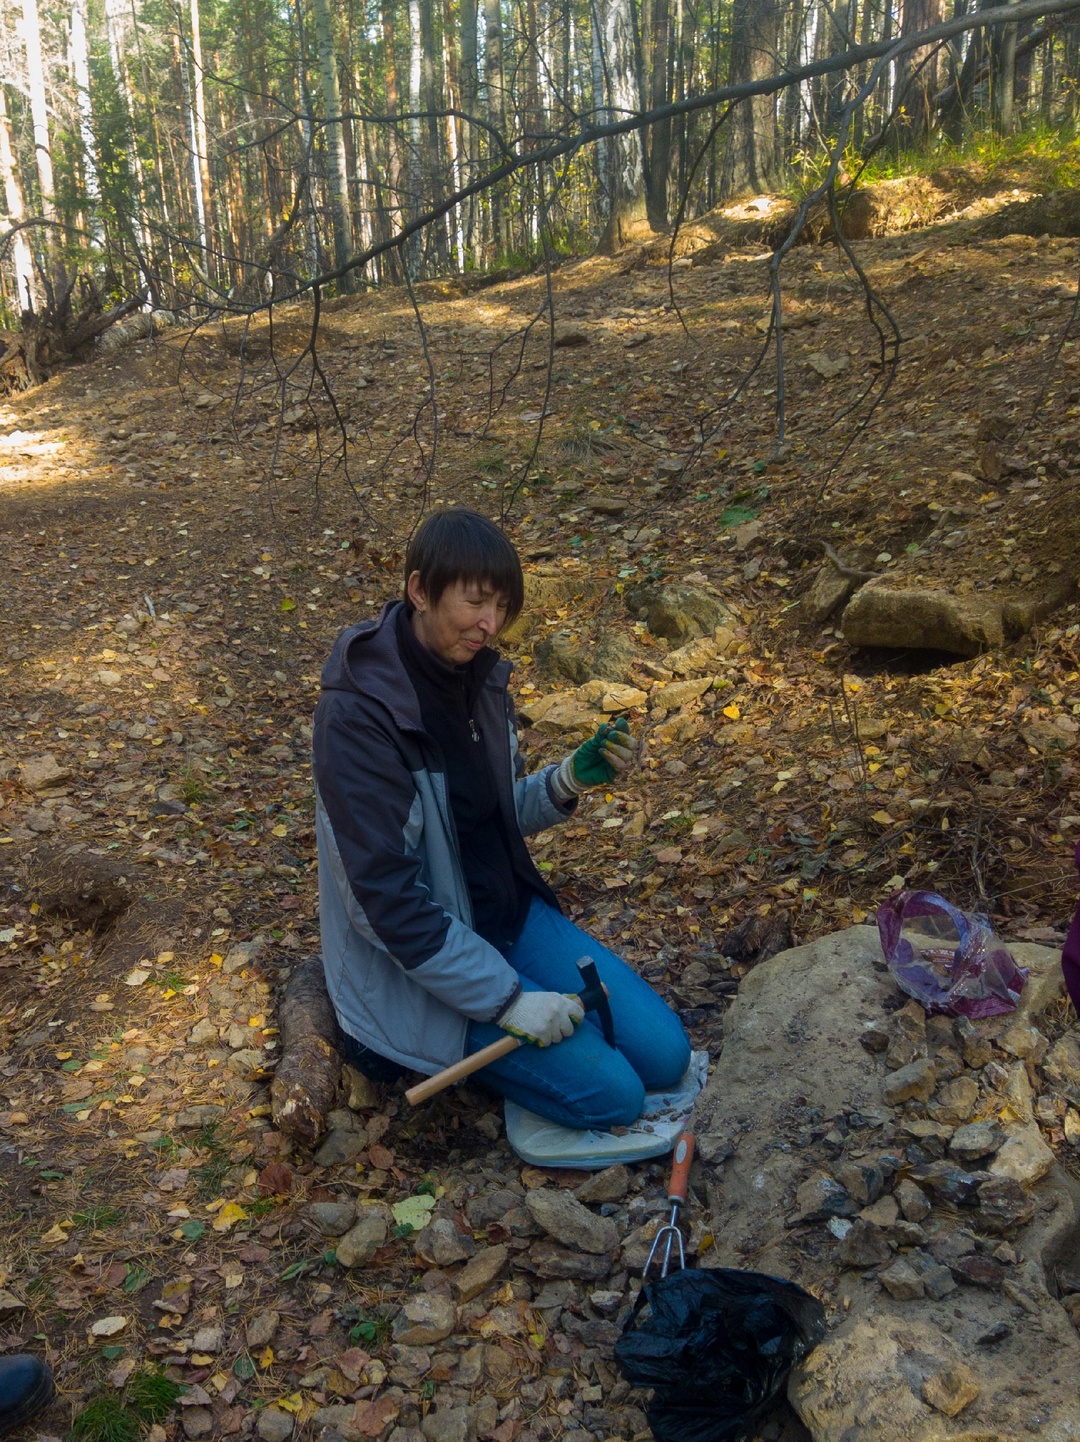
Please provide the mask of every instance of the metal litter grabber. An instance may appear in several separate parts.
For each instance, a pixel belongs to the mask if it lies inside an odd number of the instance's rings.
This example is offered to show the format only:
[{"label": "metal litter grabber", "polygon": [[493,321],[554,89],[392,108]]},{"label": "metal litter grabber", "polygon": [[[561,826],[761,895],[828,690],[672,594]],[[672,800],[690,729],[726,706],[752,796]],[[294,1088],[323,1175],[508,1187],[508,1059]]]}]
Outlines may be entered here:
[{"label": "metal litter grabber", "polygon": [[668,1196],[672,1209],[670,1220],[658,1231],[651,1248],[643,1274],[643,1280],[647,1281],[655,1258],[660,1260],[659,1276],[663,1278],[668,1276],[673,1249],[677,1246],[679,1271],[686,1268],[683,1236],[678,1224],[680,1208],[686,1203],[690,1168],[694,1151],[694,1138],[691,1132],[683,1132],[677,1139],[673,1155],[673,1163]]}]

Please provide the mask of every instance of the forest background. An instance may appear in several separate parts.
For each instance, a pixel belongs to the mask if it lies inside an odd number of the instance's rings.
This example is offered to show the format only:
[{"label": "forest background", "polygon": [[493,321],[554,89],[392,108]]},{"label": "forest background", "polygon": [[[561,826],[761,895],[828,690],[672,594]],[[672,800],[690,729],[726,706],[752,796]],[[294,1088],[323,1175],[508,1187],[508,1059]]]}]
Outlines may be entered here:
[{"label": "forest background", "polygon": [[1064,3],[1022,6],[1018,23],[974,26],[975,0],[794,0],[285,0],[69,0],[3,10],[0,160],[9,220],[0,297],[12,322],[29,300],[40,310],[52,277],[88,265],[106,301],[144,294],[156,307],[249,310],[330,276],[332,290],[510,265],[619,245],[695,216],[738,194],[813,189],[830,155],[851,173],[932,140],[939,147],[979,132],[1070,127],[1080,96],[1080,22]]}]

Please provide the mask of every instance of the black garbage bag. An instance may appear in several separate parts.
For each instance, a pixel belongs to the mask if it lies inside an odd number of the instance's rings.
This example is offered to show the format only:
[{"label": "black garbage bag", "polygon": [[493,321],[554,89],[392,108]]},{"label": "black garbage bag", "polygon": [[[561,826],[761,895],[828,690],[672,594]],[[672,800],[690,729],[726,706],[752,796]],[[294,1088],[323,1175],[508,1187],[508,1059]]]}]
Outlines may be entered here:
[{"label": "black garbage bag", "polygon": [[818,1300],[793,1283],[765,1274],[726,1269],[681,1270],[644,1287],[614,1351],[624,1377],[634,1385],[656,1389],[646,1411],[656,1442],[741,1442],[752,1435],[758,1420],[782,1389],[790,1371],[825,1335],[825,1311]]}]

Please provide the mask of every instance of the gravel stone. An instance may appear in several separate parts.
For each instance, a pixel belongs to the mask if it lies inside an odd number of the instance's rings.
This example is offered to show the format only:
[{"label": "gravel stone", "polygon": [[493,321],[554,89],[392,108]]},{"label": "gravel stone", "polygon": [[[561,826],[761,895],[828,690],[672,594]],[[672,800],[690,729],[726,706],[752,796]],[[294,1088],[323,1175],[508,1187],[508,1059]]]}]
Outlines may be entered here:
[{"label": "gravel stone", "polygon": [[435,1412],[428,1412],[420,1424],[420,1429],[429,1442],[469,1442],[469,1407],[439,1407]]},{"label": "gravel stone", "polygon": [[960,1126],[973,1115],[978,1105],[980,1093],[977,1081],[969,1074],[945,1082],[929,1105],[928,1110],[932,1118],[946,1124]]},{"label": "gravel stone", "polygon": [[931,1210],[931,1205],[924,1192],[910,1179],[904,1178],[897,1185],[894,1195],[899,1204],[903,1216],[907,1221],[917,1223],[927,1219]]},{"label": "gravel stone", "polygon": [[506,1244],[499,1244],[479,1250],[454,1278],[454,1288],[462,1302],[470,1301],[493,1283],[506,1266],[509,1253]]},{"label": "gravel stone", "polygon": [[577,1188],[573,1195],[581,1203],[621,1202],[627,1195],[629,1188],[629,1174],[625,1165],[618,1164],[595,1173]]},{"label": "gravel stone", "polygon": [[959,1127],[950,1140],[948,1147],[950,1154],[962,1161],[977,1161],[996,1152],[1004,1140],[1002,1131],[995,1123],[988,1121],[977,1121]]},{"label": "gravel stone", "polygon": [[965,1363],[959,1362],[933,1375],[923,1386],[923,1398],[931,1407],[949,1417],[955,1416],[979,1397],[980,1388],[974,1373]]},{"label": "gravel stone", "polygon": [[619,1235],[615,1223],[609,1218],[596,1216],[567,1192],[547,1187],[542,1187],[529,1192],[526,1198],[526,1205],[533,1218],[548,1236],[565,1246],[594,1254],[611,1253],[619,1244]]},{"label": "gravel stone", "polygon": [[925,1296],[925,1286],[923,1280],[912,1266],[905,1260],[899,1259],[880,1273],[880,1281],[887,1291],[896,1299],[901,1301],[918,1299]]},{"label": "gravel stone", "polygon": [[322,1235],[329,1237],[341,1237],[353,1226],[356,1215],[355,1203],[350,1200],[336,1202],[315,1202],[309,1208],[309,1215]]},{"label": "gravel stone", "polygon": [[847,1235],[837,1248],[837,1257],[841,1267],[857,1269],[873,1267],[889,1260],[891,1253],[887,1237],[881,1228],[859,1217],[853,1224]]},{"label": "gravel stone", "polygon": [[280,1314],[273,1310],[265,1310],[258,1313],[248,1321],[246,1328],[246,1339],[249,1350],[261,1350],[272,1342],[280,1322]]},{"label": "gravel stone", "polygon": [[196,1439],[208,1436],[213,1431],[214,1425],[212,1414],[209,1408],[201,1406],[192,1406],[181,1409],[181,1422],[185,1436],[190,1439]]},{"label": "gravel stone", "polygon": [[958,1260],[951,1268],[953,1275],[960,1281],[987,1288],[999,1288],[1004,1281],[1005,1273],[1001,1265],[987,1257],[977,1253],[973,1253]]},{"label": "gravel stone", "polygon": [[367,1145],[366,1136],[361,1132],[340,1128],[330,1131],[316,1153],[314,1159],[316,1165],[324,1167],[341,1166],[353,1161]]},{"label": "gravel stone", "polygon": [[338,1240],[335,1250],[338,1263],[343,1267],[350,1268],[364,1265],[371,1260],[378,1248],[385,1243],[388,1233],[388,1225],[385,1216],[377,1211],[370,1209],[364,1212],[354,1226]]},{"label": "gravel stone", "polygon": [[470,1257],[476,1249],[470,1237],[463,1237],[449,1218],[435,1218],[420,1232],[415,1241],[415,1249],[420,1256],[439,1267],[451,1266]]},{"label": "gravel stone", "polygon": [[444,1293],[436,1292],[412,1297],[408,1299],[392,1325],[395,1341],[408,1346],[427,1346],[443,1340],[454,1330],[457,1320],[457,1311],[452,1299]]},{"label": "gravel stone", "polygon": [[796,1192],[796,1201],[798,1212],[797,1221],[801,1223],[823,1221],[835,1216],[852,1216],[857,1212],[858,1206],[842,1185],[829,1175],[819,1172],[812,1175],[799,1185]]},{"label": "gravel stone", "polygon": [[550,1241],[540,1241],[533,1244],[522,1258],[522,1264],[543,1278],[597,1280],[607,1275],[611,1267],[610,1255],[571,1251]]},{"label": "gravel stone", "polygon": [[895,1106],[910,1100],[928,1101],[932,1095],[937,1081],[937,1073],[934,1062],[924,1057],[915,1060],[886,1077],[883,1090],[883,1100],[887,1105]]},{"label": "gravel stone", "polygon": [[259,1414],[256,1428],[258,1435],[265,1442],[286,1442],[292,1435],[294,1428],[294,1419],[286,1412],[272,1406],[262,1409]]}]

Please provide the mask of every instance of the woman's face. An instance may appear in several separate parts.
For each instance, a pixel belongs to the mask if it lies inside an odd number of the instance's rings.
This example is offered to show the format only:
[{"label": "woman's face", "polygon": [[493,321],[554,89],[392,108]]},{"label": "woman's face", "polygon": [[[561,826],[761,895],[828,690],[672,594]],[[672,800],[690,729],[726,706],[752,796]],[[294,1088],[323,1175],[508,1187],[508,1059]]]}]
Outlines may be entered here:
[{"label": "woman's face", "polygon": [[509,607],[508,598],[482,582],[457,580],[445,589],[436,603],[431,604],[420,582],[419,571],[412,573],[408,579],[407,592],[414,609],[411,620],[414,632],[423,645],[450,665],[464,665],[495,637],[505,624]]}]

